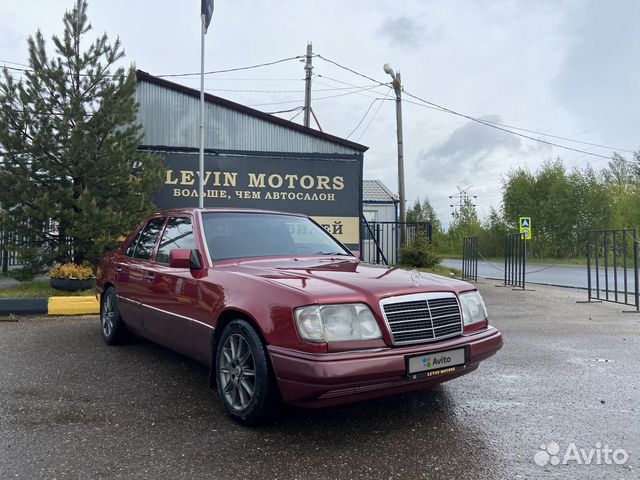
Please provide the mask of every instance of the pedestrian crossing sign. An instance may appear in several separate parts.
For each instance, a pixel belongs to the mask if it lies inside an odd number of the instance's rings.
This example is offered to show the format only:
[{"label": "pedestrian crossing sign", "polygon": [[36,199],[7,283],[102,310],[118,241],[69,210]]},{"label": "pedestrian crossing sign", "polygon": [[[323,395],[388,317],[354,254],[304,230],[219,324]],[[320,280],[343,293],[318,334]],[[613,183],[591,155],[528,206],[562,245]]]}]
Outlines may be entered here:
[{"label": "pedestrian crossing sign", "polygon": [[532,236],[531,219],[531,217],[519,217],[519,233],[523,235],[525,240],[531,240]]}]

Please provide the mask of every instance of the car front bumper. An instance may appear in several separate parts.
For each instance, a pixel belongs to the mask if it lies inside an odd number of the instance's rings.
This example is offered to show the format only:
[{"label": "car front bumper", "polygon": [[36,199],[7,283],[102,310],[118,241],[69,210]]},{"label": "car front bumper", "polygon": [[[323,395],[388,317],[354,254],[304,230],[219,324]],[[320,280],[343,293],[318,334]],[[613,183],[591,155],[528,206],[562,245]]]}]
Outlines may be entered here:
[{"label": "car front bumper", "polygon": [[[268,349],[283,399],[286,403],[307,407],[321,407],[347,403],[425,388],[450,380],[475,370],[481,361],[496,353],[503,345],[502,335],[495,328],[491,327],[485,330],[437,342],[402,347],[334,353],[314,354],[269,345]],[[445,373],[433,376],[408,376],[406,362],[409,357],[417,355],[427,354],[463,347],[466,351],[466,364],[450,373]]]}]

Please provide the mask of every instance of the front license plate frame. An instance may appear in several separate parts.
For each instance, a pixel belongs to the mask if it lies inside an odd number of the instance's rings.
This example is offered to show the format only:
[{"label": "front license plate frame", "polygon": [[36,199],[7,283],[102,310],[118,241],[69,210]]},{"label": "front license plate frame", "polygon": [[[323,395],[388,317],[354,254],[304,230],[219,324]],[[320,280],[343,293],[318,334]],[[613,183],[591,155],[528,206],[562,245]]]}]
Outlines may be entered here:
[{"label": "front license plate frame", "polygon": [[406,359],[406,372],[408,377],[415,378],[419,376],[425,376],[430,377],[458,371],[465,368],[467,355],[465,347],[461,347],[433,352],[426,352],[422,354],[409,356]]}]

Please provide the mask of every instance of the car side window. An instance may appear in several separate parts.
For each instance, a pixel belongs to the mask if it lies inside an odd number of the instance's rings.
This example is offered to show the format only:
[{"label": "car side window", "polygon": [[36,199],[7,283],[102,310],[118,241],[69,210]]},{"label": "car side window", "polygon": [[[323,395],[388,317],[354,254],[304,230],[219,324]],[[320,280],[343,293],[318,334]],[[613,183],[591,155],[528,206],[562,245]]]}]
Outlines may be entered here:
[{"label": "car side window", "polygon": [[171,217],[168,221],[163,235],[160,244],[157,255],[156,262],[168,264],[171,249],[193,249],[197,248],[192,226],[191,219],[186,217]]},{"label": "car side window", "polygon": [[139,235],[139,239],[133,255],[133,258],[144,260],[150,260],[156,243],[164,222],[164,218],[154,218],[149,220]]},{"label": "car side window", "polygon": [[135,249],[137,245],[139,238],[140,238],[141,230],[133,237],[125,252],[125,256],[129,257],[133,257],[134,255]]}]

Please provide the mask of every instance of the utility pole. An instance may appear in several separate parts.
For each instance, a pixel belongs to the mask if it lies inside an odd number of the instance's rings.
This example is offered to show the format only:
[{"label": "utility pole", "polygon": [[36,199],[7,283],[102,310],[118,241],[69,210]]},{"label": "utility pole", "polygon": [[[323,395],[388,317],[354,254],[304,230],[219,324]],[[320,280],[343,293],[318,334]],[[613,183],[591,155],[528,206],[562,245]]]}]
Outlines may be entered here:
[{"label": "utility pole", "polygon": [[[476,199],[479,197],[476,195],[472,195],[468,192],[471,186],[464,188],[457,186],[458,192],[449,196],[450,200],[457,196],[458,202],[449,205],[455,210],[452,213],[454,216],[456,207],[459,212],[463,206],[469,203],[470,199]],[[478,205],[470,203],[474,207]]]},{"label": "utility pole", "polygon": [[307,46],[305,69],[305,94],[304,115],[304,119],[303,123],[305,127],[310,127],[311,101],[311,94],[312,64],[312,44],[310,41]]},{"label": "utility pole", "polygon": [[[392,84],[396,95],[396,110],[397,132],[398,169],[398,184],[399,206],[399,222],[403,223],[406,222],[406,215],[404,175],[403,144],[402,109],[401,93],[402,89],[401,78],[400,72],[395,72],[389,64],[384,64],[384,72],[390,75],[393,80]],[[401,236],[404,233],[401,229]]]}]

